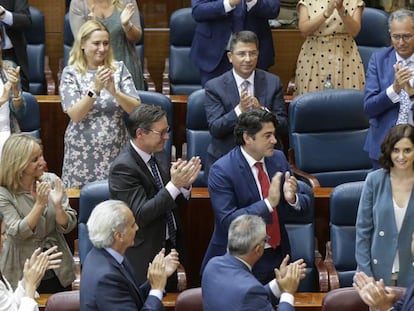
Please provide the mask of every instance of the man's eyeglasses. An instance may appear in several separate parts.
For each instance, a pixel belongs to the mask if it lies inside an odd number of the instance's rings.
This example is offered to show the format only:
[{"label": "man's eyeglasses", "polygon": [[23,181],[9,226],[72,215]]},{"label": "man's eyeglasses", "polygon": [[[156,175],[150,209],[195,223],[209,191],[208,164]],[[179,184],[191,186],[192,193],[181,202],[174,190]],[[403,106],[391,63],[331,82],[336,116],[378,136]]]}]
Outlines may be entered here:
[{"label": "man's eyeglasses", "polygon": [[398,42],[402,39],[405,43],[406,42],[410,41],[413,37],[414,35],[410,33],[405,33],[407,34],[393,34],[391,35],[391,39],[396,42]]},{"label": "man's eyeglasses", "polygon": [[171,129],[170,128],[168,125],[167,129],[166,129],[161,132],[155,130],[149,129],[142,129],[145,131],[151,132],[160,136],[160,137],[164,137],[169,134]]},{"label": "man's eyeglasses", "polygon": [[239,52],[235,52],[231,53],[233,54],[240,58],[247,58],[245,57],[250,56],[250,58],[254,58],[258,57],[259,52],[257,51],[237,51]]}]

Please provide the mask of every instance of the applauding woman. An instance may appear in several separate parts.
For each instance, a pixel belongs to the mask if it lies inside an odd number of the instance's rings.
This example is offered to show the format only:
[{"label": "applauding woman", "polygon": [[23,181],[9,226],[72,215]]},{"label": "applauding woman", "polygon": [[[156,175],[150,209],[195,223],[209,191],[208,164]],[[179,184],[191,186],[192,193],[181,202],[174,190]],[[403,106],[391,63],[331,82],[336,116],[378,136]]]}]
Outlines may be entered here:
[{"label": "applauding woman", "polygon": [[[58,268],[61,261],[59,258],[62,254],[61,252],[56,253],[57,247],[55,246],[42,253],[40,248],[38,248],[34,251],[31,257],[26,259],[23,270],[23,278],[19,283],[14,293],[10,284],[0,271],[0,311],[34,311],[38,310],[37,302],[34,300],[35,296],[36,290],[47,269]],[[1,230],[0,245],[0,251],[2,250],[4,242],[7,238],[6,227],[3,214],[0,211],[0,226]]]},{"label": "applauding woman", "polygon": [[87,183],[97,180],[107,179],[109,172],[109,166],[119,153],[122,147],[127,141],[127,134],[125,125],[123,121],[123,115],[130,112],[141,103],[131,75],[123,62],[113,61],[109,32],[105,26],[98,21],[90,20],[81,26],[70,54],[69,65],[63,69],[60,87],[60,92],[63,110],[69,115],[70,121],[65,133],[64,144],[64,158],[62,172],[62,179],[66,187],[75,188],[80,188]]},{"label": "applauding woman", "polygon": [[8,138],[3,148],[0,164],[0,210],[4,213],[8,236],[3,246],[3,251],[0,262],[0,268],[14,289],[22,276],[22,272],[25,265],[25,260],[30,257],[35,249],[39,248],[43,250],[56,245],[62,253],[62,265],[46,272],[39,286],[38,291],[51,293],[68,289],[75,277],[72,254],[63,235],[73,230],[77,223],[75,210],[71,209],[61,180],[54,174],[45,172],[46,165],[40,143],[36,138],[22,134],[14,134]]},{"label": "applauding woman", "polygon": [[402,124],[394,126],[385,138],[381,146],[381,155],[379,161],[382,168],[368,174],[363,189],[359,205],[356,224],[356,258],[358,269],[376,280],[383,279],[385,285],[408,287],[414,278],[413,258],[411,251],[412,234],[414,229],[414,127],[408,124]]}]

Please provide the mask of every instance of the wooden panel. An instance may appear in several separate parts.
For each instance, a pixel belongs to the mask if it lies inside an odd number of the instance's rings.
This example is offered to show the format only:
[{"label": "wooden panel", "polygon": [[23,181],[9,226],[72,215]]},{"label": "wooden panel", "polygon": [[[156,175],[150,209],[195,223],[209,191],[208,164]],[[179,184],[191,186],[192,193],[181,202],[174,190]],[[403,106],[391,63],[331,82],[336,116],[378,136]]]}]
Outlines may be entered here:
[{"label": "wooden panel", "polygon": [[276,29],[272,31],[272,35],[275,48],[275,65],[272,66],[269,71],[273,73],[278,75],[281,79],[283,86],[286,92],[289,80],[294,76],[296,68],[296,61],[300,51],[302,45],[305,39],[300,33],[297,29]]}]

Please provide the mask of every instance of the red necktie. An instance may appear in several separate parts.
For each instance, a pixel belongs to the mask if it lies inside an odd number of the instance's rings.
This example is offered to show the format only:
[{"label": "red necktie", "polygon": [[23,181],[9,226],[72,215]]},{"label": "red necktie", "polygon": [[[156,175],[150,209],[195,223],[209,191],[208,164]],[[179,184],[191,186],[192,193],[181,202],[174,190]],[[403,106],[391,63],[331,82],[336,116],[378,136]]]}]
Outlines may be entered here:
[{"label": "red necktie", "polygon": [[[276,248],[280,243],[280,230],[278,217],[277,210],[273,208],[272,217],[272,223],[266,225],[266,229],[267,233],[270,237],[269,243],[271,247]],[[267,198],[269,190],[270,184],[269,178],[263,168],[263,164],[260,162],[256,162],[255,166],[258,168],[258,178],[260,185],[263,199]]]}]

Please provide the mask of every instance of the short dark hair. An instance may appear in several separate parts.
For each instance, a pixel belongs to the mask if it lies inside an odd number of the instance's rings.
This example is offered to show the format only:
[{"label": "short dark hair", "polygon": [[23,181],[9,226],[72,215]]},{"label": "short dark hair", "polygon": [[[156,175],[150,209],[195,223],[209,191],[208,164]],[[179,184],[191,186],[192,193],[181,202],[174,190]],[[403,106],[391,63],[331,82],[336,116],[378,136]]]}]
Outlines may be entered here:
[{"label": "short dark hair", "polygon": [[127,129],[129,134],[132,138],[136,138],[136,132],[138,128],[145,129],[151,129],[153,123],[160,121],[164,117],[166,116],[166,112],[159,106],[155,105],[141,104],[134,109],[129,115],[126,122]]},{"label": "short dark hair", "polygon": [[257,35],[254,32],[250,31],[241,31],[239,32],[233,33],[231,37],[230,42],[229,48],[230,52],[233,52],[234,50],[235,45],[240,42],[247,43],[254,43],[256,46],[258,50],[259,46],[259,43]]},{"label": "short dark hair", "polygon": [[381,167],[385,169],[389,172],[394,165],[391,159],[391,154],[396,143],[402,139],[407,137],[414,145],[414,127],[409,124],[400,124],[393,127],[388,133],[381,145],[381,154],[379,159],[379,163]]},{"label": "short dark hair", "polygon": [[246,144],[243,138],[243,134],[246,133],[250,136],[254,138],[255,134],[259,132],[263,127],[263,123],[273,123],[276,130],[277,124],[277,120],[274,114],[263,108],[264,109],[254,109],[241,114],[239,117],[234,129],[234,133],[235,141],[236,145],[240,146]]}]

